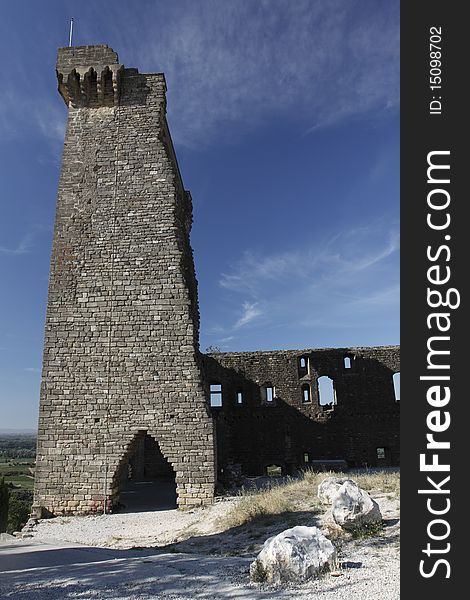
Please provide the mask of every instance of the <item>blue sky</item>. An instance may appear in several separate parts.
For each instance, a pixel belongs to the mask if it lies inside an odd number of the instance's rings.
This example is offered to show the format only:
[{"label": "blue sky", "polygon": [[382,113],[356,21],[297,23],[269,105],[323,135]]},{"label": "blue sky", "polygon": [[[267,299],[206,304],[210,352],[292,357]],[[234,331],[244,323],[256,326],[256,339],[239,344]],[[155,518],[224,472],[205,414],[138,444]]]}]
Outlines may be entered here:
[{"label": "blue sky", "polygon": [[74,45],[106,43],[119,53],[120,62],[143,72],[165,72],[168,86],[168,118],[185,186],[191,191],[194,205],[193,245],[198,279],[201,317],[201,349],[216,345],[224,351],[393,344],[399,343],[399,2],[388,0],[122,0],[58,1],[21,0],[2,3],[0,11],[0,50],[3,62],[0,110],[1,219],[0,224],[0,428],[36,426],[50,251],[66,109],[57,92],[54,67],[57,46],[68,45],[69,17],[75,18]]}]

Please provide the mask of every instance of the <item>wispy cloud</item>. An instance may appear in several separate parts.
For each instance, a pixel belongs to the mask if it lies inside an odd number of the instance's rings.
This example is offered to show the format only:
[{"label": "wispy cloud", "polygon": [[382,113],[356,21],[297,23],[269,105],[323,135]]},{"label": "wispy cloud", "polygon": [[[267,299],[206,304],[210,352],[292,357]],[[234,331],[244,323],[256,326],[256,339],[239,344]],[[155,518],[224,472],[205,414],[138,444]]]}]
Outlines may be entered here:
[{"label": "wispy cloud", "polygon": [[262,314],[262,312],[257,303],[253,303],[245,301],[242,306],[242,314],[240,318],[236,322],[233,328],[236,330],[246,325]]},{"label": "wispy cloud", "polygon": [[16,256],[25,254],[31,251],[33,247],[33,233],[28,233],[22,238],[16,246],[10,247],[0,246],[0,255],[5,255]]},{"label": "wispy cloud", "polygon": [[32,373],[40,373],[41,371],[41,369],[36,367],[28,367],[24,368],[24,371]]},{"label": "wispy cloud", "polygon": [[304,248],[298,248],[278,255],[260,256],[248,250],[231,270],[222,274],[219,283],[221,287],[258,298],[268,283],[280,283],[289,281],[306,282],[316,286],[319,281],[323,286],[326,281],[336,281],[340,275],[342,281],[358,277],[359,272],[369,270],[399,249],[399,235],[397,230],[393,229],[384,233],[382,229],[376,229],[375,224],[368,227],[352,229],[333,236],[324,243]]},{"label": "wispy cloud", "polygon": [[17,82],[18,88],[10,86],[3,89],[0,93],[0,135],[5,139],[11,139],[21,137],[30,136],[34,133],[41,135],[55,143],[63,141],[65,130],[66,117],[65,112],[59,101],[55,102],[46,94],[39,98],[26,96],[21,88],[22,84]]},{"label": "wispy cloud", "polygon": [[226,343],[233,341],[235,338],[235,336],[228,336],[223,338],[221,338],[219,342]]},{"label": "wispy cloud", "polygon": [[[183,1],[171,7],[166,5],[159,15],[153,9],[141,7],[131,21],[141,20],[138,45],[133,38],[124,40],[121,56],[129,66],[141,65],[143,71],[165,71],[169,87],[169,109],[173,135],[179,143],[200,144],[216,135],[223,136],[225,131],[232,135],[234,129],[226,126],[236,123],[240,132],[268,118],[287,114],[302,117],[308,132],[332,124],[347,117],[371,111],[389,112],[399,103],[399,21],[398,2],[381,3],[365,0],[358,11],[358,5],[347,0],[316,1],[312,0],[269,0],[257,2],[220,2],[216,0],[204,0],[198,3]],[[164,18],[165,26],[155,35],[154,23],[157,18]]]},{"label": "wispy cloud", "polygon": [[65,133],[66,123],[65,112],[62,106],[50,103],[44,103],[40,109],[35,110],[33,114],[36,126],[37,126],[43,135],[51,140],[58,142],[62,145]]},{"label": "wispy cloud", "polygon": [[[322,242],[275,255],[261,255],[247,250],[237,263],[220,276],[219,285],[225,290],[228,309],[232,313],[234,326],[219,330],[219,336],[227,335],[243,326],[254,326],[262,323],[263,327],[293,323],[311,328],[330,325],[336,327],[357,326],[390,307],[397,306],[399,298],[398,271],[398,261],[399,237],[397,228],[383,221],[341,232]],[[242,297],[241,317],[236,299]]]},{"label": "wispy cloud", "polygon": [[[131,8],[120,2],[107,10],[104,30],[100,12],[92,7],[82,15],[81,29],[87,32],[86,44],[112,38],[122,62],[129,67],[138,67],[141,72],[165,72],[168,85],[168,107],[173,137],[177,143],[193,146],[209,143],[215,138],[228,140],[238,133],[260,126],[268,119],[288,117],[298,120],[299,132],[311,132],[349,117],[370,112],[385,114],[395,109],[399,101],[399,3],[364,0],[360,4],[344,0],[262,0],[255,2],[235,2],[215,0],[183,0],[173,3],[133,3]],[[62,139],[65,119],[61,101],[54,89],[42,81],[44,74],[15,63],[19,88],[5,87],[0,92],[0,133],[14,136],[32,126],[51,139]],[[32,88],[36,91],[32,97],[26,92]]]}]

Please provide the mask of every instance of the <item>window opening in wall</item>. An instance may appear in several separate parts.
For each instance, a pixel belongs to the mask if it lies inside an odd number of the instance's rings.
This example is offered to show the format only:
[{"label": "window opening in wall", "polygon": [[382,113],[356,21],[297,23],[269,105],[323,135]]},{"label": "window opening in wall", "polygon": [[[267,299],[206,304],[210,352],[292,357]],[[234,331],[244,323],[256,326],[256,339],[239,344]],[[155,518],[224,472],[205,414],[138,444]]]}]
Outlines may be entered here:
[{"label": "window opening in wall", "polygon": [[219,383],[215,383],[210,385],[210,406],[213,407],[222,407],[222,385]]},{"label": "window opening in wall", "polygon": [[336,392],[334,388],[334,384],[332,379],[327,376],[320,376],[317,381],[319,400],[319,404],[326,408],[330,407],[331,409],[337,403],[336,398]]},{"label": "window opening in wall", "polygon": [[385,459],[385,448],[383,447],[378,447],[376,450],[377,454],[377,458],[382,460]]},{"label": "window opening in wall", "polygon": [[279,465],[270,465],[266,467],[266,474],[269,476],[281,476],[282,474],[282,467]]},{"label": "window opening in wall", "polygon": [[261,389],[261,398],[262,402],[272,403],[275,397],[275,391],[274,387],[271,383],[267,382]]},{"label": "window opening in wall", "polygon": [[311,401],[310,387],[308,384],[304,384],[302,387],[302,402],[305,403],[310,403]]},{"label": "window opening in wall", "polygon": [[400,372],[398,372],[393,375],[393,383],[394,391],[395,401],[400,401]]},{"label": "window opening in wall", "polygon": [[276,395],[276,391],[274,386],[269,381],[260,387],[260,398],[262,403],[274,404],[274,402]]},{"label": "window opening in wall", "polygon": [[345,357],[344,358],[344,368],[347,369],[351,369],[351,358],[347,356]]},{"label": "window opening in wall", "polygon": [[301,356],[298,361],[298,371],[299,377],[302,377],[308,374],[309,368],[308,358],[304,356]]},{"label": "window opening in wall", "polygon": [[237,404],[240,405],[243,403],[243,394],[242,390],[237,390],[236,397]]},{"label": "window opening in wall", "polygon": [[308,453],[304,453],[303,456],[303,461],[304,463],[308,463],[310,460],[309,454]]}]

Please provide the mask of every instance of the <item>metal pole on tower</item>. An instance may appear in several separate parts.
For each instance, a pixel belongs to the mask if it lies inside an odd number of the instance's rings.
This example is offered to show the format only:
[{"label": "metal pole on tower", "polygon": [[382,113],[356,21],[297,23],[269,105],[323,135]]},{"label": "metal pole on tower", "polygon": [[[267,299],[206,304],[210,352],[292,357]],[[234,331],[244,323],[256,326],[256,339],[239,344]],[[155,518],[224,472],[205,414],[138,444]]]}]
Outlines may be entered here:
[{"label": "metal pole on tower", "polygon": [[69,46],[72,47],[73,28],[73,24],[74,20],[75,19],[71,18],[70,25],[69,42]]}]

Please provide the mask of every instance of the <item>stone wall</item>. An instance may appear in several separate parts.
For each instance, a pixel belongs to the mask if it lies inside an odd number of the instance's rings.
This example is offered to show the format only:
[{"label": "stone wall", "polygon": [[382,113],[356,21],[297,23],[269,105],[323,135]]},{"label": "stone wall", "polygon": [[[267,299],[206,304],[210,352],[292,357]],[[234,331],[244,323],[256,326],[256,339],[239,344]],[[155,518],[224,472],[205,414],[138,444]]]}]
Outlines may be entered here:
[{"label": "stone wall", "polygon": [[[163,74],[141,74],[120,64],[116,53],[105,45],[59,49],[57,65],[58,89],[69,110],[59,186],[49,285],[40,406],[34,514],[79,514],[110,510],[119,502],[119,493],[131,474],[136,481],[147,476],[175,477],[180,508],[212,502],[217,470],[222,481],[227,473],[264,474],[268,466],[277,465],[287,474],[316,461],[343,459],[351,466],[399,464],[399,403],[394,396],[392,375],[400,370],[398,347],[203,354],[198,351],[199,321],[196,278],[189,237],[192,221],[191,195],[184,190],[166,119],[166,86]],[[335,383],[330,405],[319,399],[318,383],[326,375]],[[222,399],[222,407],[211,407],[211,399]]]},{"label": "stone wall", "polygon": [[[299,467],[342,458],[350,467],[399,465],[399,426],[400,402],[395,399],[392,375],[400,371],[399,347],[379,347],[371,348],[315,349],[260,352],[216,353],[204,356],[204,370],[206,378],[206,393],[210,399],[210,385],[222,386],[222,407],[212,409],[216,423],[218,465],[219,477],[223,477],[223,469],[232,464],[241,464],[244,474],[257,475],[266,473],[266,466],[280,465],[284,473],[294,473]],[[318,381],[321,376],[328,376],[333,382],[335,397],[334,403],[327,405],[320,404]]]},{"label": "stone wall", "polygon": [[93,512],[111,508],[119,493],[120,472],[139,433],[145,431],[152,437],[175,472],[179,507],[212,502],[214,483],[213,422],[206,403],[198,347],[199,320],[196,283],[189,239],[191,224],[191,197],[183,188],[166,120],[165,80],[163,74],[142,74],[119,65],[117,55],[104,45],[59,49],[57,67],[59,90],[68,106],[68,119],[58,193],[47,311],[39,421],[35,508],[55,514]]}]

